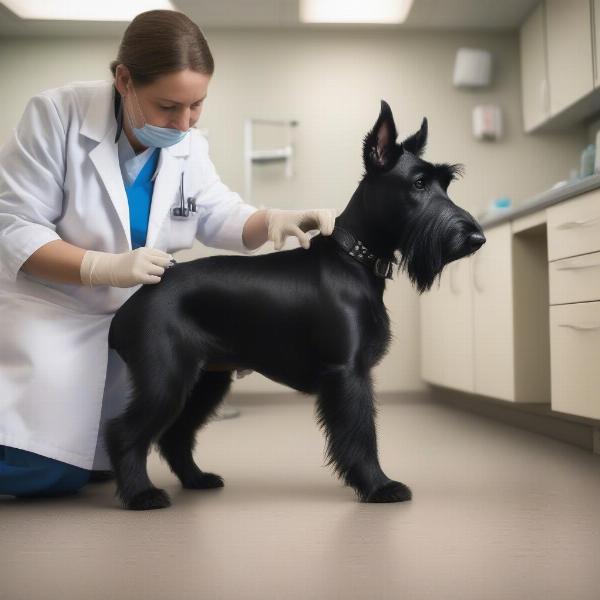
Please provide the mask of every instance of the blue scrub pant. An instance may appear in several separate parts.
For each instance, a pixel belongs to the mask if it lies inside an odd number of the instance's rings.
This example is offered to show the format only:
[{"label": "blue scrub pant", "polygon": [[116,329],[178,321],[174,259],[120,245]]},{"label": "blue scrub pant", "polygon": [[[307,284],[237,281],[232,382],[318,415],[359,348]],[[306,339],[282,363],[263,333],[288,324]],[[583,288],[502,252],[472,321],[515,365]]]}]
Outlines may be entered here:
[{"label": "blue scrub pant", "polygon": [[27,451],[7,446],[0,445],[0,495],[11,495],[21,497],[44,496],[61,496],[75,493],[89,481],[91,471]]}]

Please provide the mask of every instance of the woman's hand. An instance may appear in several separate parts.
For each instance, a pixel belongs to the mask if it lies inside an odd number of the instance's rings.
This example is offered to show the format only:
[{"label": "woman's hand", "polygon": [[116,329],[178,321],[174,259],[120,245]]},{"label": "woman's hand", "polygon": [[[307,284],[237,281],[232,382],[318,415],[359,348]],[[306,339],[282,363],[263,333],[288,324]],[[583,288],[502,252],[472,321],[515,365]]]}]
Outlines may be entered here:
[{"label": "woman's hand", "polygon": [[336,209],[287,210],[279,209],[268,209],[266,215],[269,240],[273,241],[276,250],[280,250],[288,235],[295,235],[304,249],[309,249],[311,237],[306,232],[313,230],[319,230],[322,235],[331,236],[335,222],[336,214]]},{"label": "woman's hand", "polygon": [[89,287],[97,285],[109,285],[115,287],[131,287],[141,284],[155,284],[160,282],[165,270],[176,262],[171,255],[157,249],[145,247],[140,247],[132,251],[118,254],[95,251],[87,251],[84,255],[80,269],[80,273],[82,284]]}]

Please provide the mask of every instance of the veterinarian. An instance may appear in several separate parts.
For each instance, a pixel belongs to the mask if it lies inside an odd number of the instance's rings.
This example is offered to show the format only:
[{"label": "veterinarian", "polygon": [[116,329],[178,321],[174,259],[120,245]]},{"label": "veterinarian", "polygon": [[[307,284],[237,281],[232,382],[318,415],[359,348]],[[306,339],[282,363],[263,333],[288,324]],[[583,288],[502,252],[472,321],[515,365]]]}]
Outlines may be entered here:
[{"label": "veterinarian", "polygon": [[89,481],[93,473],[111,469],[101,436],[102,424],[123,410],[128,386],[125,364],[106,342],[113,313],[143,284],[158,284],[176,249],[190,248],[195,238],[207,246],[252,254],[269,239],[279,251],[288,235],[296,235],[303,247],[309,248],[311,230],[332,234],[335,210],[260,210],[244,201],[221,182],[210,159],[206,139],[193,127],[199,118],[214,68],[212,54],[200,29],[181,12],[151,11],[138,15],[128,27],[121,42],[117,59],[110,64],[114,81],[78,82],[40,93],[31,98],[17,127],[0,152],[0,495],[43,496],[74,493]]}]

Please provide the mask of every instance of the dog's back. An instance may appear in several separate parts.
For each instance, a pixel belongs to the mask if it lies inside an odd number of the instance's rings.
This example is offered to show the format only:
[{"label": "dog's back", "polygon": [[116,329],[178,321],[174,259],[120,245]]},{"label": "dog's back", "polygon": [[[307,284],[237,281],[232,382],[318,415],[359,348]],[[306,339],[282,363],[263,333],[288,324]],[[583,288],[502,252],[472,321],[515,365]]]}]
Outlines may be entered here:
[{"label": "dog's back", "polygon": [[379,359],[388,343],[387,316],[379,292],[372,287],[378,285],[364,267],[339,252],[334,241],[320,235],[311,239],[311,247],[251,256],[214,256],[178,264],[167,270],[159,284],[142,286],[116,313],[109,332],[109,345],[116,350],[126,362],[149,345],[163,344],[165,332],[170,332],[187,346],[189,353],[198,352],[202,359],[225,362],[257,371],[272,379],[301,391],[312,392],[317,387],[321,366],[328,364],[345,364],[364,342],[365,335],[371,338],[376,352],[367,358]]}]

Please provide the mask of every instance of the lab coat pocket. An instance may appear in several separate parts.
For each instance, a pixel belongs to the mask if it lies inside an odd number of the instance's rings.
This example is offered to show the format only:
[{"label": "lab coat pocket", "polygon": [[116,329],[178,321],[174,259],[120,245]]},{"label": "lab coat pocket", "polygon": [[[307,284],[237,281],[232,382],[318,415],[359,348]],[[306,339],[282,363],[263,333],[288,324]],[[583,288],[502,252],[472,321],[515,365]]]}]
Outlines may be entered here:
[{"label": "lab coat pocket", "polygon": [[196,206],[196,212],[189,211],[186,217],[173,215],[173,209],[180,208],[180,203],[178,202],[170,207],[168,217],[169,221],[167,241],[167,252],[174,252],[178,250],[191,248],[196,237],[199,217],[203,210],[201,206]]}]

